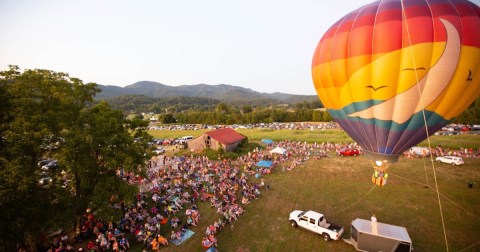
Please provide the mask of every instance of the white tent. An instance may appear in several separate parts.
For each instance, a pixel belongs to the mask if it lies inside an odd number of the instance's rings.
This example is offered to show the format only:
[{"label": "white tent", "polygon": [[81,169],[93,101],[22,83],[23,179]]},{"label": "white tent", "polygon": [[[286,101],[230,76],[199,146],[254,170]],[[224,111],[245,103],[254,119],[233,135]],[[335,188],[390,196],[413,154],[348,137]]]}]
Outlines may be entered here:
[{"label": "white tent", "polygon": [[288,151],[286,149],[279,147],[277,147],[273,149],[269,152],[272,154],[275,153],[280,154],[284,154]]}]

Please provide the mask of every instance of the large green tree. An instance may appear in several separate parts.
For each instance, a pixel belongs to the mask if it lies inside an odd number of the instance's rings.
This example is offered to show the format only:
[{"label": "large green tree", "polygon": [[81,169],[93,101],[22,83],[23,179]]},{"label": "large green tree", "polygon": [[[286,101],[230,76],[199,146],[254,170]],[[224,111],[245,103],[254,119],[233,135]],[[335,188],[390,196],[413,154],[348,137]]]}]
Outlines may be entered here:
[{"label": "large green tree", "polygon": [[77,225],[86,208],[97,210],[97,215],[103,219],[111,221],[119,218],[121,213],[110,205],[131,200],[136,187],[128,185],[118,176],[116,172],[142,172],[141,168],[145,162],[147,155],[146,151],[148,147],[147,143],[149,138],[145,132],[135,132],[135,139],[127,127],[132,124],[125,120],[122,112],[110,108],[107,103],[102,102],[92,107],[83,109],[78,118],[69,128],[62,131],[62,136],[65,140],[58,153],[59,159],[71,176],[72,186],[75,198],[74,204]]},{"label": "large green tree", "polygon": [[[89,108],[95,94],[100,91],[94,83],[85,84],[79,79],[71,77],[67,74],[44,70],[26,70],[22,72],[17,66],[11,66],[9,70],[0,73],[0,211],[2,218],[0,233],[0,251],[14,251],[16,243],[28,245],[29,250],[35,251],[44,236],[53,230],[61,228],[68,231],[87,207],[91,207],[103,216],[113,216],[110,207],[105,206],[112,203],[105,198],[113,195],[119,199],[131,199],[132,188],[125,185],[115,174],[115,169],[122,168],[133,170],[143,164],[146,157],[144,153],[145,139],[135,142],[122,113],[112,110],[104,103]],[[48,172],[53,182],[41,185],[38,181],[41,170],[37,162],[47,158],[58,158],[60,169]],[[63,178],[72,183],[65,187],[62,183]]]}]

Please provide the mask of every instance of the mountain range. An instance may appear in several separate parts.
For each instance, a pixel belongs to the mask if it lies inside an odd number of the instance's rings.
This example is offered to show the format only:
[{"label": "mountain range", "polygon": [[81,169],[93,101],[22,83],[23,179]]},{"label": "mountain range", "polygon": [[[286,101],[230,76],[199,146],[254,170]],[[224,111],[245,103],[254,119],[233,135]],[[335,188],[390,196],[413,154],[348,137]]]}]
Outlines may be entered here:
[{"label": "mountain range", "polygon": [[156,82],[150,81],[141,81],[124,87],[105,85],[97,85],[102,90],[96,97],[96,99],[110,99],[114,97],[129,95],[141,95],[158,98],[175,97],[198,97],[214,99],[227,102],[255,100],[259,100],[261,99],[287,103],[297,103],[305,101],[312,101],[318,99],[316,95],[296,95],[276,92],[274,93],[263,93],[255,91],[251,89],[225,84],[213,85],[201,84],[191,85],[171,86]]}]

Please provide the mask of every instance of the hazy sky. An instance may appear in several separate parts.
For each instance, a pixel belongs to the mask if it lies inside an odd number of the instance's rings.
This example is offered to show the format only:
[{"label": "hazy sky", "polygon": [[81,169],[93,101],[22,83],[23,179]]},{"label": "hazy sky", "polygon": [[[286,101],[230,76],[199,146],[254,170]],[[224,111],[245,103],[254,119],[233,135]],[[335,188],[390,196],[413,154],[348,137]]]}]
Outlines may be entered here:
[{"label": "hazy sky", "polygon": [[99,84],[123,86],[144,80],[155,81],[169,85],[200,84],[228,84],[245,87],[262,92],[282,92],[296,94],[315,94],[310,69],[313,52],[320,38],[333,23],[349,12],[372,1],[368,0],[244,0],[238,1],[216,0],[159,0],[155,1],[43,0],[0,0],[0,70],[5,70],[9,64],[17,65],[21,68],[39,68],[65,72],[86,82],[95,82]]}]

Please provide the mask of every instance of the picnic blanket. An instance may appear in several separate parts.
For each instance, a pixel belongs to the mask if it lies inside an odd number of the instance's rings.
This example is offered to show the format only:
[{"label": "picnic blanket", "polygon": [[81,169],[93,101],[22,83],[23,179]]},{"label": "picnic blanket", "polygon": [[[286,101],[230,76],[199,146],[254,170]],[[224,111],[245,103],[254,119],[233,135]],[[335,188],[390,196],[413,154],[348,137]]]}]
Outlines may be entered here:
[{"label": "picnic blanket", "polygon": [[177,245],[179,245],[191,237],[194,233],[193,231],[187,229],[182,235],[180,238],[180,239],[171,240],[171,242]]},{"label": "picnic blanket", "polygon": [[256,165],[256,166],[263,167],[271,167],[273,163],[270,161],[264,160],[259,161]]}]

